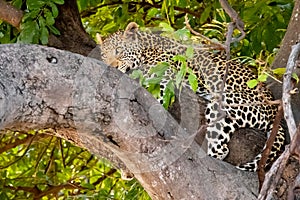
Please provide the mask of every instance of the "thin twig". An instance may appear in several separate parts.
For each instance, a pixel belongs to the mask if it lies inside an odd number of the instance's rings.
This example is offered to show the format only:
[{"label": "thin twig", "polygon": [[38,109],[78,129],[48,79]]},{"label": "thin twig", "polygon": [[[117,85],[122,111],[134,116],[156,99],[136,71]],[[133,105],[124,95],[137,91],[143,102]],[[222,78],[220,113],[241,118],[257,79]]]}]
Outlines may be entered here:
[{"label": "thin twig", "polygon": [[266,175],[265,180],[261,189],[260,193],[258,197],[258,200],[262,200],[271,199],[273,194],[274,194],[277,184],[281,177],[281,175],[285,167],[288,160],[290,154],[289,152],[289,148],[286,148],[285,150],[279,158],[275,161],[270,170]]},{"label": "thin twig", "polygon": [[220,3],[222,7],[225,11],[230,17],[232,21],[235,25],[237,29],[241,32],[241,36],[238,38],[232,40],[231,43],[239,41],[245,38],[246,34],[244,30],[244,23],[239,17],[237,13],[230,5],[226,0],[219,0]]},{"label": "thin twig", "polygon": [[[243,32],[244,24],[240,18],[239,18],[237,13],[236,12],[230,5],[226,0],[220,0],[220,3],[222,7],[225,11],[230,17],[233,22],[229,23],[228,28],[228,30],[226,34],[226,40],[225,45],[226,49],[226,59],[227,61],[230,60],[230,45],[233,41],[232,42],[233,35],[232,37],[234,29],[237,28],[242,32]],[[229,64],[230,63],[226,62],[225,72],[223,78],[223,79],[220,90],[221,92],[220,104],[219,109],[222,113],[222,106],[224,106],[222,100],[224,90],[228,74],[229,70]]]},{"label": "thin twig", "polygon": [[270,154],[271,150],[276,138],[277,132],[278,134],[279,126],[283,115],[283,111],[281,103],[278,107],[278,111],[276,115],[275,119],[273,123],[273,127],[270,135],[266,143],[266,145],[262,153],[262,156],[258,164],[258,171],[259,185],[260,190],[262,186],[265,179],[265,167]]},{"label": "thin twig", "polygon": [[[116,7],[121,5],[125,3],[124,2],[120,0],[118,1],[112,2],[104,4],[102,4],[98,6],[90,8],[81,12],[80,14],[82,18],[91,16],[92,15],[98,12],[97,11],[97,10],[103,7],[112,6]],[[152,8],[152,7],[160,9],[163,6],[159,4],[152,4],[148,2],[144,1],[141,2],[128,2],[128,5],[131,6],[139,6],[145,8],[150,7],[148,8]],[[182,8],[177,6],[174,6],[174,10],[192,15],[198,18],[200,18],[201,15],[199,13],[192,10],[186,8]]]}]

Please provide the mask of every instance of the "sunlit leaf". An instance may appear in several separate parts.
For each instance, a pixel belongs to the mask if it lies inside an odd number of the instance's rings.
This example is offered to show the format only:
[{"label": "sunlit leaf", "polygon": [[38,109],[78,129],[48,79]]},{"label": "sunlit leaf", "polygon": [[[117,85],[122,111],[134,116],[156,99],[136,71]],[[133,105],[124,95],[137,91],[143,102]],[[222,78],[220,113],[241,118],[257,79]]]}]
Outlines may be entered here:
[{"label": "sunlit leaf", "polygon": [[267,74],[262,74],[258,76],[257,80],[260,82],[265,82],[267,80],[268,76]]},{"label": "sunlit leaf", "polygon": [[189,69],[189,73],[188,78],[189,84],[194,92],[196,92],[198,87],[198,80],[196,75],[190,70]]},{"label": "sunlit leaf", "polygon": [[286,69],[287,68],[277,68],[272,70],[274,74],[278,75],[282,75],[281,76],[285,73]]},{"label": "sunlit leaf", "polygon": [[169,81],[166,86],[165,91],[164,89],[163,104],[164,108],[166,108],[166,109],[173,103],[175,94],[174,88],[174,84],[173,81]]},{"label": "sunlit leaf", "polygon": [[194,48],[191,46],[189,46],[186,51],[186,55],[187,59],[192,59],[194,55]]},{"label": "sunlit leaf", "polygon": [[162,29],[162,31],[167,32],[173,32],[174,30],[168,23],[162,22],[159,24],[159,27],[163,28]]},{"label": "sunlit leaf", "polygon": [[259,82],[257,81],[259,80],[253,79],[251,81],[250,79],[247,83],[247,85],[249,88],[253,88],[256,87]]}]

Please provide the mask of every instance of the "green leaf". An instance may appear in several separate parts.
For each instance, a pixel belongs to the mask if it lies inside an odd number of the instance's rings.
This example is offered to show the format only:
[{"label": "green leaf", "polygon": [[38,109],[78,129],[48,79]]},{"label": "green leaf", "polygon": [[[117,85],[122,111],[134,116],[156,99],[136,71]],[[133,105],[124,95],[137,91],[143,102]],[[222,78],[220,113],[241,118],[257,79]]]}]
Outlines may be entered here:
[{"label": "green leaf", "polygon": [[40,38],[41,44],[46,45],[48,43],[49,33],[48,29],[44,26],[42,28],[41,26],[41,31]]},{"label": "green leaf", "polygon": [[174,32],[175,39],[183,41],[188,41],[190,39],[191,35],[189,30],[185,28],[181,29],[180,29]]},{"label": "green leaf", "polygon": [[87,9],[88,7],[88,3],[90,2],[83,0],[85,1],[77,1],[78,8],[80,12]]},{"label": "green leaf", "polygon": [[129,76],[130,78],[135,79],[143,77],[143,75],[142,71],[138,69],[139,70],[133,70],[131,74]]},{"label": "green leaf", "polygon": [[13,6],[19,9],[21,9],[22,4],[22,0],[14,0],[12,3]]},{"label": "green leaf", "polygon": [[25,13],[22,19],[22,23],[23,22],[27,21],[27,19],[31,19],[31,21],[37,17],[40,12],[40,10],[35,10]]},{"label": "green leaf", "polygon": [[190,69],[189,72],[188,80],[191,87],[194,92],[196,92],[198,87],[198,80],[196,75],[192,72],[191,74],[190,70],[191,71]]},{"label": "green leaf", "polygon": [[60,31],[55,27],[52,25],[49,26],[48,24],[47,26],[52,33],[56,35],[60,35]]},{"label": "green leaf", "polygon": [[18,38],[18,43],[27,43],[27,44],[32,43],[36,43],[39,41],[35,41],[35,36],[38,35],[39,35],[39,29],[38,25],[36,21],[27,21],[21,25],[21,30],[22,30]]},{"label": "green leaf", "polygon": [[155,74],[159,77],[163,76],[164,75],[166,70],[170,67],[170,64],[166,62],[161,62],[163,63],[159,63],[155,66],[150,69],[149,73],[151,74]]},{"label": "green leaf", "polygon": [[272,70],[274,74],[282,76],[282,74],[283,76],[286,71],[286,68],[277,68]]},{"label": "green leaf", "polygon": [[51,10],[45,9],[44,14],[46,20],[46,24],[49,26],[53,25],[55,22],[55,20],[52,14],[53,13],[49,11]]},{"label": "green leaf", "polygon": [[145,79],[141,70],[133,70],[131,74],[129,76],[130,78],[135,79],[139,79],[139,81],[140,85],[144,85],[143,84],[145,80]]},{"label": "green leaf", "polygon": [[257,80],[260,82],[266,82],[266,81],[268,77],[268,75],[266,74],[262,74],[258,76]]},{"label": "green leaf", "polygon": [[155,85],[160,83],[162,79],[162,77],[152,77],[154,78],[146,79],[144,83],[147,85],[153,85],[154,84]]},{"label": "green leaf", "polygon": [[278,21],[284,24],[285,21],[284,18],[280,12],[276,14],[276,17]]},{"label": "green leaf", "polygon": [[186,62],[186,57],[183,55],[176,55],[171,59],[176,62],[177,61],[182,63]]},{"label": "green leaf", "polygon": [[58,11],[59,12],[57,7],[56,4],[52,3],[53,2],[48,2],[48,4],[51,8],[52,14],[55,19],[58,15]]},{"label": "green leaf", "polygon": [[39,25],[40,29],[42,27],[45,27],[46,23],[44,18],[41,16],[38,18]]},{"label": "green leaf", "polygon": [[56,4],[62,5],[63,3],[64,5],[64,0],[50,0]]},{"label": "green leaf", "polygon": [[259,82],[257,81],[259,80],[253,79],[251,81],[250,79],[247,83],[247,85],[249,88],[253,88],[256,87]]},{"label": "green leaf", "polygon": [[147,12],[147,19],[149,20],[154,17],[159,13],[159,10],[156,8],[152,8],[148,10],[150,11]]},{"label": "green leaf", "polygon": [[166,110],[174,101],[175,92],[174,89],[174,84],[172,80],[170,80],[167,84],[165,89],[164,91],[163,102],[163,106]]},{"label": "green leaf", "polygon": [[159,24],[159,27],[163,28],[162,29],[162,31],[167,32],[174,32],[174,30],[168,23],[162,22]]},{"label": "green leaf", "polygon": [[5,192],[1,192],[0,195],[0,199],[3,200],[9,200],[10,199]]},{"label": "green leaf", "polygon": [[160,84],[151,84],[147,89],[147,91],[151,93],[156,99],[160,97]]},{"label": "green leaf", "polygon": [[186,74],[187,70],[186,63],[182,63],[180,70],[176,75],[176,81],[175,79],[176,85],[176,86],[178,89],[180,85]]},{"label": "green leaf", "polygon": [[102,29],[104,31],[108,31],[114,28],[116,25],[114,21],[111,22],[105,25]]},{"label": "green leaf", "polygon": [[45,5],[45,1],[41,0],[27,0],[26,3],[28,9],[31,10],[35,10],[35,9],[39,10]]},{"label": "green leaf", "polygon": [[211,6],[207,6],[202,13],[200,19],[200,24],[202,24],[207,21],[207,20],[210,15],[211,10]]},{"label": "green leaf", "polygon": [[96,189],[94,188],[96,187],[92,184],[88,183],[81,183],[80,185],[85,188],[92,190]]},{"label": "green leaf", "polygon": [[186,51],[186,55],[187,59],[192,59],[194,55],[194,48],[191,46],[189,46]]},{"label": "green leaf", "polygon": [[297,74],[296,73],[292,73],[292,78],[296,80],[296,84],[297,83],[299,82],[299,78]]}]

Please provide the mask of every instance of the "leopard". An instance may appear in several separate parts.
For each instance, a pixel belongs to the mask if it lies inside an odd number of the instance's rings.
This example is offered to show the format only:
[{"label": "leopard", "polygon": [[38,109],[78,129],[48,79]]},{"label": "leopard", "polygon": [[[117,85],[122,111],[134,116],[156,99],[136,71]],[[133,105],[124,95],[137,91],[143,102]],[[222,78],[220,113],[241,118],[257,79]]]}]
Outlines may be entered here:
[{"label": "leopard", "polygon": [[[274,99],[270,90],[265,85],[260,84],[252,88],[248,87],[247,82],[258,77],[251,67],[234,60],[230,60],[226,59],[220,54],[197,45],[193,45],[193,57],[187,61],[187,65],[197,77],[198,83],[196,94],[208,101],[205,113],[205,118],[208,124],[205,137],[207,141],[207,155],[222,160],[228,155],[229,151],[228,144],[234,132],[239,129],[244,128],[252,128],[262,131],[268,136],[272,129],[276,114],[279,106],[268,103]],[[177,55],[184,55],[191,44],[186,44],[165,36],[147,31],[141,31],[135,22],[130,22],[125,29],[112,34],[103,40],[99,39],[102,60],[108,65],[116,68],[124,73],[139,69],[143,72],[144,76],[150,78],[154,74],[149,73],[150,69],[160,63],[165,62],[171,63],[178,71],[181,65],[172,58]],[[283,150],[285,143],[285,131],[281,123],[279,129],[269,155],[267,163],[270,163],[276,159]],[[256,171],[258,168],[258,163],[261,158],[261,152],[252,161],[236,166],[239,170]],[[163,94],[166,87],[167,81],[175,77],[176,71],[170,68],[165,71],[160,87],[160,93]],[[190,82],[185,80],[181,83],[184,87],[191,88]],[[162,97],[157,98],[162,104]]]}]

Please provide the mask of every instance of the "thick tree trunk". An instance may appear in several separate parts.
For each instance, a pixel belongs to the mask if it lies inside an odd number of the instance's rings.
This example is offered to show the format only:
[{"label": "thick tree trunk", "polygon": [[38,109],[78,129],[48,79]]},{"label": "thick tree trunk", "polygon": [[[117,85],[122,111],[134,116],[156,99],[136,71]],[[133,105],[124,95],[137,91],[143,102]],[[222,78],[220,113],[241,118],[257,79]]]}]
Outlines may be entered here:
[{"label": "thick tree trunk", "polygon": [[[68,0],[62,5],[58,5],[59,13],[58,17],[55,20],[55,27],[60,31],[60,35],[56,35],[50,34],[49,39],[48,46],[70,51],[76,53],[87,56],[96,46],[95,42],[86,32],[82,25],[80,15],[78,9],[76,0]],[[20,24],[24,14],[24,12],[14,7],[10,4],[2,0],[0,0],[0,19],[10,24],[20,30]]]},{"label": "thick tree trunk", "polygon": [[86,148],[97,155],[105,157],[117,164],[123,162],[140,182],[153,199],[256,199],[257,187],[257,181],[255,173],[241,172],[225,162],[217,161],[207,156],[194,139],[198,132],[199,126],[197,102],[192,102],[193,98],[181,105],[183,108],[192,106],[195,112],[186,112],[182,109],[179,125],[162,107],[157,101],[134,81],[127,76],[112,68],[107,67],[102,63],[96,60],[50,48],[25,45],[1,45],[0,50],[0,130],[19,130],[40,129],[46,128],[53,130],[53,134],[72,141],[76,144]]},{"label": "thick tree trunk", "polygon": [[[296,0],[295,3],[292,15],[288,26],[287,31],[282,41],[282,43],[279,51],[273,63],[273,68],[285,68],[290,54],[292,45],[294,45],[300,42],[300,1]],[[299,93],[292,96],[292,105],[294,117],[297,124],[300,122],[300,93]],[[282,92],[282,84],[277,84],[279,83],[274,82],[274,84],[270,87],[274,94],[277,99],[281,98]],[[299,63],[298,68],[295,72],[300,76]],[[296,86],[296,87],[300,88],[300,84],[299,82]]]},{"label": "thick tree trunk", "polygon": [[68,0],[62,5],[58,6],[59,10],[59,14],[55,21],[55,27],[60,31],[61,35],[57,36],[52,34],[49,38],[49,42],[48,46],[50,46],[61,49],[66,50],[83,55],[87,56],[96,46],[95,42],[86,32],[82,25],[80,15],[78,9],[76,0]]}]

